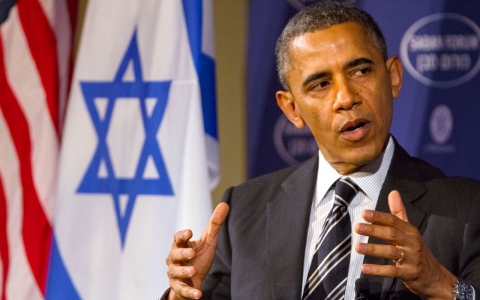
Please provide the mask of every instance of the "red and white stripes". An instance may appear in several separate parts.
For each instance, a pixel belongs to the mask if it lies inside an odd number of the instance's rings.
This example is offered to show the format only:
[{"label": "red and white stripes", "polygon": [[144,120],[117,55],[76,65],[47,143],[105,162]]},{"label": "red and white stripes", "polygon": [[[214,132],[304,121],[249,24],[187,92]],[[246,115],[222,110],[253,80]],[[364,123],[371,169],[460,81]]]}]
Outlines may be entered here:
[{"label": "red and white stripes", "polygon": [[18,0],[11,10],[7,19],[0,27],[0,255],[2,264],[0,270],[0,299],[44,299],[52,229],[51,223],[56,192],[58,154],[62,112],[66,103],[71,66],[71,54],[76,18],[76,1],[58,0],[33,1],[28,0]]}]

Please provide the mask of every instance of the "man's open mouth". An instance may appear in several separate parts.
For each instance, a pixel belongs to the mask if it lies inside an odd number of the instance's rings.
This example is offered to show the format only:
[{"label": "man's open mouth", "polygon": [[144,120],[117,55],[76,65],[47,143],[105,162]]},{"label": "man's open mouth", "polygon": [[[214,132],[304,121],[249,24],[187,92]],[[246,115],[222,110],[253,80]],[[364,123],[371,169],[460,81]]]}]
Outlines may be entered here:
[{"label": "man's open mouth", "polygon": [[366,120],[362,119],[357,119],[359,120],[356,120],[348,122],[342,126],[341,133],[346,132],[350,132],[358,130],[358,129],[363,127],[368,123],[370,123]]}]

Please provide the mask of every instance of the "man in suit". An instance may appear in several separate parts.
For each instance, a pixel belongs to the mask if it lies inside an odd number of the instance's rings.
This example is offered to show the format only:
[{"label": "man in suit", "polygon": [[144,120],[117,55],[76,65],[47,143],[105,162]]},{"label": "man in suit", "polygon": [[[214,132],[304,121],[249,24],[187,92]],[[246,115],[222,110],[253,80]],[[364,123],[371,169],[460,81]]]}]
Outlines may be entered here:
[{"label": "man in suit", "polygon": [[402,66],[398,56],[387,57],[385,40],[378,26],[368,14],[350,5],[326,2],[313,5],[297,14],[287,25],[277,43],[277,66],[285,91],[277,91],[277,103],[292,123],[299,128],[308,125],[320,149],[319,155],[302,164],[251,180],[226,192],[223,201],[215,210],[205,232],[198,241],[190,241],[192,234],[190,229],[176,233],[167,262],[171,289],[163,296],[172,299],[198,298],[213,299],[305,299],[311,277],[309,267],[316,254],[318,235],[328,223],[337,192],[332,187],[342,178],[349,177],[358,192],[348,206],[348,217],[351,222],[351,252],[349,251],[348,275],[338,286],[338,298],[330,295],[326,299],[353,299],[355,278],[367,277],[370,299],[475,299],[475,292],[480,290],[480,185],[474,180],[446,177],[440,170],[407,154],[389,133],[394,99],[399,95],[402,82]]}]

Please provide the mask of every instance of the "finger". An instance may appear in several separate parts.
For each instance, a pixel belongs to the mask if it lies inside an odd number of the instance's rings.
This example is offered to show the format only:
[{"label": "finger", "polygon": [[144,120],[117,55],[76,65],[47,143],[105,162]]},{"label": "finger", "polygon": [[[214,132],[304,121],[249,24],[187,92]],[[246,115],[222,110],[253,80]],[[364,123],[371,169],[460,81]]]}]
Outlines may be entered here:
[{"label": "finger", "polygon": [[178,280],[170,280],[170,284],[171,290],[169,297],[169,299],[200,299],[202,295],[202,293],[200,290],[193,288],[189,286],[183,282]]},{"label": "finger", "polygon": [[169,278],[172,279],[185,279],[194,277],[198,272],[197,271],[195,267],[191,266],[184,266],[174,265],[172,264],[168,266],[167,273]]},{"label": "finger", "polygon": [[411,230],[411,225],[407,222],[404,221],[393,214],[370,210],[364,210],[362,213],[362,217],[367,221],[373,224],[387,226],[396,228],[404,232]]},{"label": "finger", "polygon": [[218,204],[211,217],[208,224],[205,232],[209,237],[216,238],[221,227],[225,220],[227,216],[229,211],[229,205],[223,202],[219,204]]},{"label": "finger", "polygon": [[402,266],[398,267],[391,265],[384,265],[366,264],[362,264],[361,269],[362,273],[369,275],[379,276],[393,278],[399,277],[400,278],[405,277],[403,276],[407,271],[407,267]]},{"label": "finger", "polygon": [[191,230],[189,229],[185,230],[179,231],[174,235],[174,241],[172,245],[172,249],[180,247],[183,248],[188,247],[188,241],[192,238],[193,234]]},{"label": "finger", "polygon": [[176,264],[178,264],[192,259],[196,256],[196,252],[193,249],[189,248],[179,248],[175,249],[172,249],[166,259],[167,265],[171,263]]},{"label": "finger", "polygon": [[387,226],[370,224],[359,223],[355,225],[355,231],[359,234],[367,236],[374,237],[381,239],[395,245],[404,245],[406,240],[408,239],[407,235],[400,230],[396,228],[391,226]]},{"label": "finger", "polygon": [[401,198],[400,194],[398,191],[394,190],[389,194],[388,198],[388,202],[391,213],[400,219],[406,222],[408,222],[408,218],[406,210]]},{"label": "finger", "polygon": [[359,253],[365,255],[384,258],[392,260],[396,260],[402,257],[402,250],[392,245],[367,244],[365,243],[357,243],[355,246],[355,250]]}]

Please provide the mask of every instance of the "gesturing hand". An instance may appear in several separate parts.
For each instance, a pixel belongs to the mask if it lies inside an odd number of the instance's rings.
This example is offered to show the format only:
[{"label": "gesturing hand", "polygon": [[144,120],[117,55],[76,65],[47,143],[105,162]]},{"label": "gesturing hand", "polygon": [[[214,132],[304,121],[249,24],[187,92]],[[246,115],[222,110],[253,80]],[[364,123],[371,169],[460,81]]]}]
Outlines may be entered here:
[{"label": "gesturing hand", "polygon": [[184,299],[186,298],[199,299],[202,294],[200,290],[203,279],[205,278],[211,266],[215,253],[217,243],[218,233],[229,211],[229,206],[225,203],[220,203],[216,208],[211,217],[205,231],[197,241],[189,241],[192,237],[192,231],[187,229],[176,233],[174,239],[170,252],[166,260],[168,267],[167,273],[171,290],[169,295],[169,299]]},{"label": "gesturing hand", "polygon": [[414,293],[433,299],[452,299],[452,285],[456,280],[455,276],[442,266],[435,258],[425,244],[417,228],[408,223],[408,217],[400,195],[398,191],[392,191],[389,195],[388,200],[391,214],[368,210],[363,211],[362,217],[373,224],[356,224],[355,231],[359,234],[379,238],[388,242],[393,245],[383,245],[358,243],[355,248],[357,252],[366,255],[396,260],[396,266],[364,264],[361,269],[365,274],[403,279],[406,286]]}]

